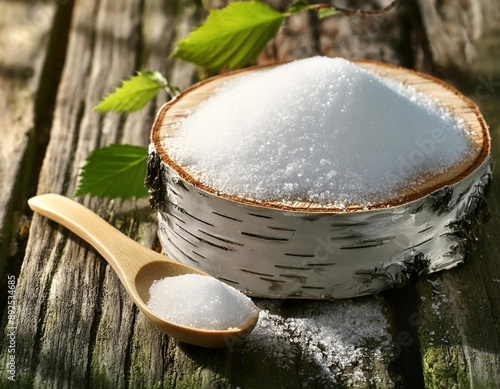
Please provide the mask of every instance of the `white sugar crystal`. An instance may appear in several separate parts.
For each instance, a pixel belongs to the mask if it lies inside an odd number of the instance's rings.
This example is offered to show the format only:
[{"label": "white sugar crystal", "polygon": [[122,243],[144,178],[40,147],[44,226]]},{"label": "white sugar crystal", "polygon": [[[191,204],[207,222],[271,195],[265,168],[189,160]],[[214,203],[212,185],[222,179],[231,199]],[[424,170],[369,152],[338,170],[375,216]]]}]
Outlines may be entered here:
[{"label": "white sugar crystal", "polygon": [[[248,351],[257,353],[265,361],[276,364],[279,368],[285,370],[298,364],[308,369],[308,375],[313,376],[317,387],[336,387],[337,380],[345,379],[350,366],[356,366],[365,371],[371,371],[371,367],[363,366],[364,361],[376,358],[380,360],[389,356],[394,349],[389,332],[389,324],[382,311],[382,304],[374,300],[356,301],[346,300],[330,302],[302,302],[293,310],[288,311],[286,318],[263,309],[256,327],[246,341],[244,346]],[[364,388],[366,379],[362,371],[355,370],[349,378]]]},{"label": "white sugar crystal", "polygon": [[150,299],[146,305],[157,315],[168,321],[193,328],[209,330],[224,330],[241,327],[257,314],[257,309],[250,298],[233,288],[211,277],[195,274],[188,274],[180,276],[168,277],[155,281],[150,288]]},{"label": "white sugar crystal", "polygon": [[394,81],[379,77],[346,60],[338,58],[312,57],[258,72],[243,75],[226,83],[182,120],[166,143],[166,148],[173,159],[200,176],[205,184],[222,193],[260,200],[288,201],[301,200],[342,207],[351,204],[369,205],[376,201],[393,198],[398,189],[418,184],[418,177],[425,172],[441,172],[462,160],[471,147],[464,132],[464,125],[430,98]]}]

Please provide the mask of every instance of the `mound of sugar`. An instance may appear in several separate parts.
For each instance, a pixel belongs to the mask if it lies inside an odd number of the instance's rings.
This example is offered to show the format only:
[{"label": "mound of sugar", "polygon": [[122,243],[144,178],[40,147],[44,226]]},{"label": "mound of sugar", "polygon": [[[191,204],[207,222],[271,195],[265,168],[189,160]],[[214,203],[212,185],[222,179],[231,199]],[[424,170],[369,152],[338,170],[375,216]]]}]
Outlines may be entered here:
[{"label": "mound of sugar", "polygon": [[195,274],[186,274],[181,276],[169,277],[155,281],[150,288],[150,299],[147,304],[154,313],[165,320],[181,325],[203,330],[225,330],[242,326],[257,314],[257,309],[252,300],[237,290],[211,277]]},{"label": "mound of sugar", "polygon": [[[390,334],[390,326],[384,313],[382,304],[374,299],[370,300],[353,300],[310,302],[302,301],[294,307],[289,306],[284,309],[286,316],[270,312],[264,309],[260,313],[259,322],[244,344],[244,350],[258,354],[263,362],[274,365],[279,369],[285,371],[294,365],[303,379],[302,387],[309,387],[312,380],[314,387],[334,388],[346,383],[348,387],[370,387],[368,380],[377,376],[370,361],[376,360],[381,362],[391,354],[395,345]],[[355,381],[349,384],[347,380]]]},{"label": "mound of sugar", "polygon": [[456,164],[465,156],[470,146],[464,130],[464,125],[429,97],[394,81],[382,78],[348,61],[338,58],[314,57],[243,75],[227,82],[179,123],[171,137],[166,140],[165,145],[172,159],[200,177],[202,182],[221,193],[254,199],[287,202],[305,200],[329,206],[344,207],[350,204],[368,205],[394,197],[399,189],[418,184],[418,177],[427,172],[439,173]]}]

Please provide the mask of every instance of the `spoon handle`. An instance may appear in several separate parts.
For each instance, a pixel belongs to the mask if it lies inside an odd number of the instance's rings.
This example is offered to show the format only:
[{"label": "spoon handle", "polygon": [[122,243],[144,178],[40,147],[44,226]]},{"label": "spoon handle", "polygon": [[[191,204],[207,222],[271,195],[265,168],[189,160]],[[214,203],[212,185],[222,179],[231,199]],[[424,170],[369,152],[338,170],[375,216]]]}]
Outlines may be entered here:
[{"label": "spoon handle", "polygon": [[[64,226],[94,247],[108,262],[118,274],[121,278],[123,274],[129,274],[140,269],[147,262],[145,252],[146,251],[150,253],[152,251],[130,238],[108,223],[92,211],[84,206],[66,197],[55,194],[44,194],[30,198],[28,202],[31,209],[48,218]],[[169,259],[165,256],[164,261]]]}]

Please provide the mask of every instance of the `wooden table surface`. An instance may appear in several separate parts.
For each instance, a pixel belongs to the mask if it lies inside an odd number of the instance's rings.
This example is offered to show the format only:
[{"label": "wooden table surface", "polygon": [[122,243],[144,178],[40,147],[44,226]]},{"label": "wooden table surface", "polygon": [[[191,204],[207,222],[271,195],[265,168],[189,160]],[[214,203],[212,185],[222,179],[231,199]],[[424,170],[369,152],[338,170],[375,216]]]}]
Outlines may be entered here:
[{"label": "wooden table surface", "polygon": [[[30,1],[0,0],[0,278],[2,282],[1,307],[3,336],[0,351],[0,387],[99,388],[338,388],[496,388],[500,380],[500,181],[493,179],[489,198],[490,220],[479,230],[477,248],[461,266],[370,297],[331,302],[258,300],[264,311],[261,322],[246,342],[215,351],[181,344],[156,330],[134,306],[113,271],[93,249],[63,228],[29,212],[25,202],[31,195],[52,192],[72,197],[83,161],[92,150],[115,142],[147,146],[154,114],[167,97],[163,94],[141,111],[130,115],[100,114],[91,110],[101,98],[136,70],[144,67],[162,71],[174,85],[185,88],[197,80],[199,72],[187,63],[166,60],[175,42],[205,18],[207,12],[195,1],[129,0],[62,0]],[[494,159],[500,157],[500,3],[496,0],[474,0],[460,2],[402,1],[399,9],[379,18],[333,16],[320,22],[313,14],[303,13],[292,17],[259,59],[259,63],[321,55],[376,59],[438,75],[478,103],[491,129]],[[146,201],[118,201],[84,197],[79,200],[131,237],[152,248],[157,247],[157,219]],[[350,1],[351,7],[377,7],[378,1]],[[283,10],[288,1],[270,0],[271,6]],[[15,300],[7,297],[15,279]]]}]

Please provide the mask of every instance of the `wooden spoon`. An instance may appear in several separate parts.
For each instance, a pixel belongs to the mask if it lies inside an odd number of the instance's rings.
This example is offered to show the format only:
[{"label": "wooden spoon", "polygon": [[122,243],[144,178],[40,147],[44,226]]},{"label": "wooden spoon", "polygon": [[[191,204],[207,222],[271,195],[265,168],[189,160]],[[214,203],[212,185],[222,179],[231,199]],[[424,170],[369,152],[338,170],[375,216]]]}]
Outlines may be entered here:
[{"label": "wooden spoon", "polygon": [[147,305],[150,287],[154,281],[170,276],[176,276],[186,274],[194,274],[209,275],[201,271],[179,263],[164,255],[160,254],[145,247],[128,237],[112,226],[86,207],[68,198],[54,194],[44,194],[27,200],[30,208],[44,216],[59,223],[89,243],[103,256],[116,272],[125,288],[136,305],[157,328],[180,341],[200,346],[213,348],[230,346],[244,339],[254,328],[258,319],[258,309],[255,307],[255,313],[247,323],[240,327],[226,330],[206,330],[193,328],[166,321],[152,312]]}]

